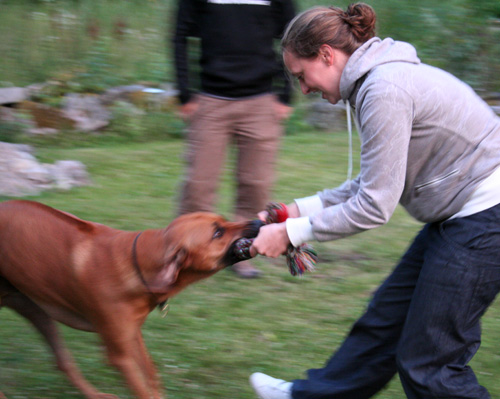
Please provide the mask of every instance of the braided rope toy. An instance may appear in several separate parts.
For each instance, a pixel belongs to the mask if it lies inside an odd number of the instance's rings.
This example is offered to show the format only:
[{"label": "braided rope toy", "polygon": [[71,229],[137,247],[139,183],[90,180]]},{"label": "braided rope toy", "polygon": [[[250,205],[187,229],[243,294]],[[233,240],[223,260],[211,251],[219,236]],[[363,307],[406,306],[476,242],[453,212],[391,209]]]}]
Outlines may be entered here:
[{"label": "braided rope toy", "polygon": [[250,254],[250,248],[253,242],[253,239],[247,238],[242,238],[235,242],[234,254],[239,261],[247,260],[253,258]]},{"label": "braided rope toy", "polygon": [[[313,248],[307,244],[303,244],[296,248],[289,244],[286,254],[286,259],[287,265],[292,276],[302,275],[306,271],[313,271],[317,262],[318,258],[317,254]],[[289,216],[287,206],[281,203],[270,203],[267,207],[268,216],[266,219],[266,224],[284,222]],[[253,240],[254,239],[242,238],[236,242],[234,252],[237,258],[241,260],[251,259],[250,250]]]}]

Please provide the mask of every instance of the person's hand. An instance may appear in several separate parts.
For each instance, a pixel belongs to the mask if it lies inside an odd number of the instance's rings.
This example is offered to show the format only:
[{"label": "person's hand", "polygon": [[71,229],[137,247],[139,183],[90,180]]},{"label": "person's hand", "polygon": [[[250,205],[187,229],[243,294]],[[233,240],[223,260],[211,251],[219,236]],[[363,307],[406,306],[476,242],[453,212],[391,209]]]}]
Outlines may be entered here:
[{"label": "person's hand", "polygon": [[[258,254],[270,257],[277,257],[286,253],[290,242],[286,229],[286,222],[280,223],[273,223],[265,225],[261,227],[258,235],[254,240],[250,249],[251,256],[254,257]],[[300,217],[300,212],[297,203],[293,202],[287,205],[288,218],[295,218]],[[267,209],[257,214],[259,220],[266,223],[269,215]]]},{"label": "person's hand", "polygon": [[[295,218],[300,217],[300,213],[297,205],[294,201],[293,203],[286,205],[287,209],[288,217],[291,218]],[[266,222],[269,214],[267,210],[266,210],[259,212],[257,215],[258,219],[262,221],[262,222]]]},{"label": "person's hand", "polygon": [[281,121],[285,120],[289,118],[293,111],[293,107],[287,105],[277,100],[275,103],[275,112],[279,121]]},{"label": "person's hand", "polygon": [[195,100],[197,99],[193,99],[188,102],[184,104],[179,107],[179,114],[181,118],[182,118],[184,122],[189,122],[192,116],[197,110],[199,105],[198,101]]},{"label": "person's hand", "polygon": [[288,203],[287,208],[289,218],[296,218],[300,217],[300,212],[298,207],[296,203],[294,202],[293,202],[289,204]]},{"label": "person's hand", "polygon": [[257,236],[254,240],[250,249],[250,253],[252,257],[256,256],[258,254],[274,258],[286,253],[288,247],[290,243],[286,229],[286,222],[281,223],[274,223],[262,226]]}]

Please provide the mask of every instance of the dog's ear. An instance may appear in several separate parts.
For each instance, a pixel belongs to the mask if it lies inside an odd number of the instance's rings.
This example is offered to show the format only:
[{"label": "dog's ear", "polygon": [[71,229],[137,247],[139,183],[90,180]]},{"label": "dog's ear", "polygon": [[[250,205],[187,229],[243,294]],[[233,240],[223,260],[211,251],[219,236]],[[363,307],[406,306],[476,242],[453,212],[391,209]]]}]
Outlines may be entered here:
[{"label": "dog's ear", "polygon": [[184,248],[180,248],[168,254],[167,255],[165,264],[163,268],[153,280],[150,284],[150,288],[153,293],[164,293],[168,287],[174,284],[178,276],[181,269],[186,265],[187,259],[187,252]]}]

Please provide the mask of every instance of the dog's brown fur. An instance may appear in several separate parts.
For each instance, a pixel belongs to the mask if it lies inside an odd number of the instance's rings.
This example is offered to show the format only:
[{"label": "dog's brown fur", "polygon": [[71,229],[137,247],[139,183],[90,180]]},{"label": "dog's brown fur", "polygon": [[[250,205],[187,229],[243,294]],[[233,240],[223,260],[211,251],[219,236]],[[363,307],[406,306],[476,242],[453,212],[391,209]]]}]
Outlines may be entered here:
[{"label": "dog's brown fur", "polygon": [[111,398],[115,396],[98,392],[80,373],[58,334],[54,319],[77,329],[97,332],[102,338],[110,363],[120,371],[128,385],[138,398],[162,398],[159,378],[143,342],[141,327],[147,316],[156,306],[179,292],[190,284],[212,275],[230,264],[229,256],[232,244],[241,237],[253,237],[257,233],[251,222],[233,223],[211,213],[195,213],[179,217],[164,229],[142,231],[136,242],[136,263],[134,257],[133,242],[140,233],[118,230],[100,224],[82,220],[72,215],[32,201],[15,200],[0,203],[0,306],[7,306],[30,320],[45,338],[55,354],[58,366],[87,398],[96,399]]}]

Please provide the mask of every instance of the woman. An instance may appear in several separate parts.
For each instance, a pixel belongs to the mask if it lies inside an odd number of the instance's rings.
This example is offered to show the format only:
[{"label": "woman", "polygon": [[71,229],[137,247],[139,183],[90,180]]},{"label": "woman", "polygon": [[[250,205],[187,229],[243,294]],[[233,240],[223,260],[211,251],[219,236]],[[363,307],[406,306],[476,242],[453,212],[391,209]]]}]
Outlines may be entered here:
[{"label": "woman", "polygon": [[500,118],[464,83],[444,71],[421,63],[414,48],[409,44],[375,37],[375,13],[370,6],[360,3],[349,6],[347,12],[335,7],[310,9],[297,16],[289,25],[282,40],[283,56],[287,69],[299,80],[302,93],[322,92],[323,97],[333,104],[341,100],[354,110],[361,141],[361,167],[359,176],[335,189],[327,189],[311,197],[299,199],[288,207],[289,219],[285,222],[264,226],[252,245],[251,252],[273,257],[283,254],[290,243],[296,246],[311,240],[325,241],[338,239],[386,224],[399,202],[413,216],[426,224],[392,273],[376,292],[365,313],[355,324],[344,342],[323,368],[308,370],[307,379],[286,382],[258,373],[251,376],[251,384],[262,399],[308,399],[371,398],[398,372],[407,398],[490,398],[487,390],[479,384],[468,363],[478,349],[480,341],[480,319],[500,289]]}]

